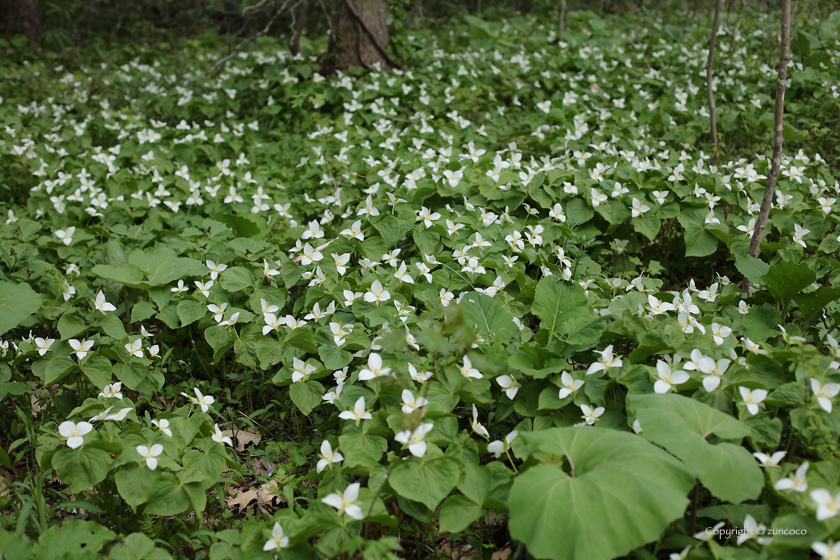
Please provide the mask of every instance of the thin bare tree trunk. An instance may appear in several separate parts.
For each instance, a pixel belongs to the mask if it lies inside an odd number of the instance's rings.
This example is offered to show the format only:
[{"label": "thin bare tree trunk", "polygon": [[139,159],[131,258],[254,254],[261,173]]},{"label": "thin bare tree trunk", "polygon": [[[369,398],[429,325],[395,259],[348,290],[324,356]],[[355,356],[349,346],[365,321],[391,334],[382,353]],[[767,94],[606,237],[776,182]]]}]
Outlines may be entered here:
[{"label": "thin bare tree trunk", "polygon": [[300,51],[300,40],[303,30],[305,29],[309,5],[309,0],[300,0],[290,11],[291,19],[289,44],[291,53],[296,56]]},{"label": "thin bare tree trunk", "polygon": [[388,6],[386,0],[337,0],[337,11],[327,55],[321,67],[321,73],[327,75],[340,71],[346,71],[349,67],[356,66],[371,68],[378,66],[384,69],[396,67],[386,50],[390,37],[387,25]]},{"label": "thin bare tree trunk", "polygon": [[39,7],[38,0],[8,0],[0,3],[0,16],[6,19],[6,23],[4,33],[8,36],[18,28],[33,44],[39,44],[41,35],[41,15]]},{"label": "thin bare tree trunk", "polygon": [[560,7],[560,17],[559,34],[558,38],[561,42],[563,40],[563,36],[565,24],[566,8],[566,0],[561,0]]},{"label": "thin bare tree trunk", "polygon": [[712,163],[716,164],[719,152],[716,123],[716,108],[713,90],[712,69],[714,57],[716,41],[719,24],[719,17],[722,0],[716,0],[712,30],[710,39],[710,43],[706,65],[706,84],[707,94],[710,116],[710,132],[713,145]]},{"label": "thin bare tree trunk", "polygon": [[773,196],[780,171],[782,155],[784,102],[786,87],[786,74],[787,64],[790,58],[789,50],[790,46],[790,0],[782,0],[781,42],[776,94],[773,135],[773,151],[771,167],[769,172],[759,214],[748,252],[750,256],[757,257],[769,214]]}]

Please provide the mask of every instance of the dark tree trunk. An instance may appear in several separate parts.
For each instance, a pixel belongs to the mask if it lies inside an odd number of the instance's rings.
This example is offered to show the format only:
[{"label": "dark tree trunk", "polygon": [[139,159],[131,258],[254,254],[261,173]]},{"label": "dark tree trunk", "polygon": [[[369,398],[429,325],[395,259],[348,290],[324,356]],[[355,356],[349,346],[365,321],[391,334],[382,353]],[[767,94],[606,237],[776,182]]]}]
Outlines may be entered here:
[{"label": "dark tree trunk", "polygon": [[303,30],[305,29],[309,5],[309,0],[301,0],[290,10],[291,19],[289,44],[291,53],[296,56],[300,51],[300,40]]},{"label": "dark tree trunk", "polygon": [[5,26],[3,31],[6,36],[19,32],[25,36],[34,44],[39,43],[41,35],[41,14],[37,0],[0,0],[0,21],[5,21]]},{"label": "dark tree trunk", "polygon": [[389,69],[395,66],[386,50],[389,42],[389,32],[387,26],[388,9],[386,0],[336,0],[337,9],[328,51],[321,68],[321,73],[327,75],[340,71],[346,71],[354,65],[372,69],[378,64],[380,68]]}]

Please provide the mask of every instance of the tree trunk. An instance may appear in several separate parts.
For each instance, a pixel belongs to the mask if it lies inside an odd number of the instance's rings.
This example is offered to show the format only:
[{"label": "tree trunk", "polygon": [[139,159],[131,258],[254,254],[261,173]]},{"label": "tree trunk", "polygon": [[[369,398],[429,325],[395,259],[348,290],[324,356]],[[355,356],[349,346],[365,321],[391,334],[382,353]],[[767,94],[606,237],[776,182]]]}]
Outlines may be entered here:
[{"label": "tree trunk", "polygon": [[716,40],[719,24],[719,17],[722,0],[716,0],[712,30],[710,39],[710,43],[706,65],[706,80],[707,94],[710,116],[710,132],[713,145],[712,163],[716,165],[719,152],[716,125],[716,108],[713,90],[712,75],[712,69],[715,50]]},{"label": "tree trunk", "polygon": [[750,256],[757,257],[769,214],[773,196],[780,171],[782,154],[784,102],[786,87],[786,72],[787,64],[790,58],[789,50],[790,44],[790,0],[782,0],[781,45],[778,71],[773,133],[773,151],[771,167],[769,172],[757,222],[753,233],[748,252]]},{"label": "tree trunk", "polygon": [[289,44],[291,53],[296,56],[301,51],[299,45],[302,32],[305,29],[309,4],[309,0],[301,0],[290,10],[291,19]]},{"label": "tree trunk", "polygon": [[6,24],[4,30],[5,35],[8,36],[16,32],[21,32],[34,44],[39,43],[41,35],[41,17],[38,0],[0,0],[0,21],[5,20]]},{"label": "tree trunk", "polygon": [[344,72],[353,66],[361,66],[369,69],[378,66],[384,69],[389,69],[395,66],[386,50],[389,40],[389,32],[387,26],[388,9],[386,0],[337,0],[337,12],[328,51],[321,67],[321,73],[327,75],[340,71]]}]

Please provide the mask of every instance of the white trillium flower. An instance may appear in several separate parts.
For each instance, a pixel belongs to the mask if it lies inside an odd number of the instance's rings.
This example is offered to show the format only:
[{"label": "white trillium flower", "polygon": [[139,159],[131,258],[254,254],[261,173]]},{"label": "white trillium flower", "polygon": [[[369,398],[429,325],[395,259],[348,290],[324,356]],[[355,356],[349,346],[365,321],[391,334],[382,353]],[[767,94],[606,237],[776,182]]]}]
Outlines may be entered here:
[{"label": "white trillium flower", "polygon": [[811,378],[810,382],[812,391],[817,398],[818,403],[821,408],[830,414],[833,408],[831,399],[837,396],[840,391],[840,384],[832,383],[822,384],[818,379]]},{"label": "white trillium flower", "polygon": [[211,437],[212,441],[222,444],[226,444],[232,447],[233,443],[230,437],[223,434],[221,429],[219,428],[218,424],[214,424],[214,433]]},{"label": "white trillium flower", "polygon": [[811,545],[812,550],[818,554],[823,560],[840,560],[840,541],[836,542],[831,546],[826,543],[818,540]]},{"label": "white trillium flower", "polygon": [[275,522],[271,534],[271,538],[264,544],[263,551],[267,551],[279,549],[287,548],[289,543],[289,538],[285,536],[284,531],[279,522]]},{"label": "white trillium flower", "polygon": [[464,356],[463,365],[460,369],[462,375],[467,378],[482,379],[483,375],[475,368],[473,367],[470,359],[468,356]]},{"label": "white trillium flower", "polygon": [[681,370],[672,371],[670,365],[664,361],[660,360],[656,363],[657,374],[659,378],[654,384],[654,389],[655,393],[661,394],[669,392],[674,385],[682,384],[688,381],[690,377],[687,373]]},{"label": "white trillium flower", "polygon": [[796,469],[795,473],[788,477],[780,479],[775,483],[774,488],[779,491],[788,490],[793,490],[801,493],[806,491],[808,487],[806,476],[809,466],[809,462],[805,462]]},{"label": "white trillium flower", "polygon": [[343,461],[343,455],[337,451],[334,452],[328,440],[324,440],[320,447],[321,458],[316,465],[316,472],[320,473],[332,463],[339,463]]},{"label": "white trillium flower", "polygon": [[767,454],[760,452],[754,452],[753,455],[759,462],[761,467],[773,468],[777,467],[780,462],[784,457],[787,453],[784,451],[778,451],[769,456]]},{"label": "white trillium flower", "polygon": [[136,446],[136,451],[141,457],[145,459],[146,466],[151,470],[156,470],[158,461],[156,457],[160,455],[164,449],[163,445],[159,444],[155,444],[150,447],[143,445]]},{"label": "white trillium flower", "polygon": [[395,435],[394,439],[398,442],[408,446],[409,452],[416,457],[421,458],[424,456],[427,450],[427,444],[424,440],[425,435],[432,430],[434,425],[431,423],[424,423],[419,426],[413,431],[405,430],[400,432]]},{"label": "white trillium flower", "polygon": [[503,440],[495,440],[487,444],[487,449],[489,453],[493,453],[496,458],[498,458],[509,450],[512,443],[518,435],[518,431],[514,430],[507,435]]},{"label": "white trillium flower", "polygon": [[817,489],[810,492],[811,499],[816,503],[818,508],[816,514],[817,521],[823,521],[837,515],[840,508],[840,493],[833,496],[827,489]]},{"label": "white trillium flower", "polygon": [[347,420],[353,420],[357,423],[363,419],[372,419],[371,413],[366,411],[365,405],[366,405],[364,397],[359,397],[355,403],[352,411],[348,410],[340,413],[339,418]]},{"label": "white trillium flower", "polygon": [[347,486],[342,494],[332,493],[322,499],[321,502],[337,509],[339,513],[345,513],[353,519],[360,520],[364,518],[364,514],[361,508],[355,504],[358,498],[360,487],[360,483],[354,483]]},{"label": "white trillium flower", "polygon": [[359,374],[359,381],[365,381],[381,377],[389,376],[393,373],[391,368],[383,367],[383,363],[380,355],[376,353],[371,353],[368,358],[368,368],[362,369]]},{"label": "white trillium flower", "polygon": [[739,389],[740,394],[746,406],[749,413],[754,416],[759,413],[759,404],[767,397],[768,391],[761,389],[756,389],[751,391],[746,387],[740,386]]},{"label": "white trillium flower", "polygon": [[59,426],[59,433],[62,437],[67,438],[66,444],[72,449],[75,449],[83,445],[84,441],[83,437],[94,429],[90,423],[84,421],[77,423],[70,421],[64,421]]},{"label": "white trillium flower", "polygon": [[581,388],[584,384],[584,380],[574,378],[567,372],[563,372],[561,375],[561,382],[563,386],[559,391],[559,398],[564,399]]},{"label": "white trillium flower", "polygon": [[593,408],[587,405],[583,404],[580,407],[586,424],[590,425],[594,425],[600,416],[605,412],[605,408],[601,407]]},{"label": "white trillium flower", "polygon": [[587,370],[586,375],[590,375],[600,371],[612,368],[618,368],[622,367],[622,362],[621,358],[615,358],[613,354],[613,345],[609,345],[602,351],[593,351],[601,355],[601,358],[596,362],[591,364]]}]

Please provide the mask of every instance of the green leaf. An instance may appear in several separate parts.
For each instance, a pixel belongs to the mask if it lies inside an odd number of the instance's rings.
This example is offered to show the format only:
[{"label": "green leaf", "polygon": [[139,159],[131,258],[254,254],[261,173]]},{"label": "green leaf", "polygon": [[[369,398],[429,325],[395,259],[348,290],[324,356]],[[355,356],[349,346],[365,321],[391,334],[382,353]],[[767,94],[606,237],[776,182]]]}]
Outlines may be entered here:
[{"label": "green leaf", "polygon": [[634,229],[645,236],[651,241],[653,241],[660,230],[661,226],[660,220],[655,216],[653,212],[648,212],[638,217],[633,219]]},{"label": "green leaf", "polygon": [[684,229],[684,238],[686,246],[686,256],[696,256],[700,257],[710,255],[715,252],[718,242],[717,238],[712,234],[704,229],[704,219],[702,215],[699,211],[687,210],[677,218]]},{"label": "green leaf", "polygon": [[231,327],[224,325],[215,325],[208,328],[204,331],[205,337],[207,341],[217,354],[231,347],[235,339],[235,336]]},{"label": "green leaf", "polygon": [[769,270],[769,265],[763,261],[749,255],[744,255],[746,256],[736,258],[735,263],[736,268],[740,272],[751,282],[757,285],[762,283],[762,276],[766,274]]},{"label": "green leaf", "polygon": [[87,360],[81,365],[81,370],[91,383],[99,389],[102,389],[111,382],[113,368],[111,362],[106,358],[102,356],[95,356]]},{"label": "green leaf", "polygon": [[373,225],[375,229],[379,232],[388,248],[392,246],[414,228],[414,223],[410,221],[398,219],[387,213],[383,218]]},{"label": "green leaf", "polygon": [[730,416],[696,400],[674,394],[652,395],[628,395],[627,402],[628,410],[634,414],[642,426],[644,437],[666,449],[682,460],[709,490],[717,498],[734,503],[757,498],[764,484],[764,478],[753,456],[744,448],[729,442],[713,443],[708,440],[712,433],[720,439],[739,441],[752,433],[750,427]]},{"label": "green leaf", "polygon": [[439,528],[441,532],[448,532],[455,533],[463,531],[472,525],[484,512],[484,508],[462,495],[455,495],[446,499],[441,507],[439,522]]},{"label": "green leaf", "polygon": [[78,336],[86,331],[88,327],[84,320],[77,315],[69,313],[64,313],[59,320],[57,326],[62,340],[67,340]]},{"label": "green leaf", "polygon": [[494,335],[501,338],[510,339],[519,337],[519,331],[513,320],[513,316],[494,299],[486,295],[475,292],[469,292],[464,296],[459,305],[467,319],[476,325],[479,332]]},{"label": "green leaf", "polygon": [[85,446],[75,449],[60,449],[52,458],[52,465],[63,482],[70,485],[70,492],[75,493],[88,489],[104,480],[108,473],[112,461],[110,456],[105,450]]},{"label": "green leaf", "polygon": [[155,543],[148,537],[141,533],[132,533],[119,543],[115,545],[111,548],[109,556],[110,560],[173,560],[170,553],[160,548],[155,548]]},{"label": "green leaf", "polygon": [[438,452],[434,455],[430,449],[422,459],[412,458],[397,465],[389,478],[389,483],[396,493],[404,497],[424,504],[431,510],[435,510],[437,506],[454,488],[460,476],[460,468],[457,461]]},{"label": "green leaf", "polygon": [[130,464],[120,469],[115,476],[115,480],[119,494],[133,510],[148,500],[153,486],[157,480],[161,477],[161,472],[156,470],[154,471],[143,465]]},{"label": "green leaf", "polygon": [[531,311],[542,320],[542,328],[548,329],[548,342],[550,343],[554,335],[560,332],[560,327],[569,317],[572,311],[588,305],[586,295],[582,287],[577,284],[572,284],[563,282],[555,276],[549,276],[541,279],[537,286]]},{"label": "green leaf", "polygon": [[770,266],[768,273],[764,274],[761,278],[776,301],[785,309],[794,296],[812,284],[816,279],[816,273],[807,265],[783,261]]},{"label": "green leaf", "polygon": [[768,339],[781,335],[778,326],[781,322],[777,309],[771,305],[766,303],[759,306],[753,305],[742,319],[743,324],[746,330],[746,336],[754,342],[763,342]]},{"label": "green leaf", "polygon": [[189,508],[191,503],[190,498],[186,491],[180,484],[176,477],[172,474],[164,471],[157,480],[152,488],[146,505],[144,509],[144,513],[153,515],[166,516],[176,515],[185,511]]},{"label": "green leaf", "polygon": [[252,238],[259,239],[264,237],[269,234],[269,229],[265,220],[257,216],[247,215],[222,214],[214,216],[218,221],[224,224],[233,231],[235,236],[239,238]]},{"label": "green leaf", "polygon": [[219,282],[222,288],[231,292],[240,292],[249,289],[253,289],[254,285],[254,280],[250,272],[246,269],[242,267],[232,267],[222,272]]},{"label": "green leaf", "polygon": [[41,304],[41,297],[27,283],[15,284],[8,282],[0,282],[0,335],[4,334],[20,324],[39,309]]},{"label": "green leaf", "polygon": [[117,538],[117,534],[96,522],[79,520],[70,520],[65,522],[60,526],[53,526],[40,535],[39,543],[34,547],[34,558],[40,559],[79,558],[83,556],[82,551],[84,551],[84,558],[91,558],[98,557],[98,553],[104,546]]},{"label": "green leaf", "polygon": [[308,416],[314,408],[316,406],[321,403],[325,390],[321,384],[313,380],[307,380],[302,382],[292,383],[289,390],[290,396],[293,402],[304,415]]},{"label": "green leaf", "polygon": [[203,318],[208,312],[206,305],[200,302],[191,300],[184,300],[179,302],[176,309],[182,327],[186,326]]},{"label": "green leaf", "polygon": [[49,360],[46,365],[44,382],[48,384],[54,383],[64,378],[72,369],[76,367],[76,363],[70,358],[66,356],[56,355]]},{"label": "green leaf", "polygon": [[341,369],[352,361],[353,357],[351,353],[333,346],[323,346],[319,348],[318,353],[326,368],[333,370]]},{"label": "green leaf", "polygon": [[122,322],[117,316],[112,313],[99,313],[93,325],[94,327],[99,329],[108,336],[116,340],[121,340],[126,336],[126,332]]},{"label": "green leaf", "polygon": [[140,322],[153,317],[156,312],[156,306],[150,301],[143,300],[138,302],[132,307],[131,322],[134,323]]},{"label": "green leaf", "polygon": [[804,323],[807,327],[816,320],[829,304],[840,298],[840,287],[832,287],[822,286],[812,293],[806,294],[799,293],[792,298],[801,311],[803,316]]},{"label": "green leaf", "polygon": [[682,517],[689,502],[686,496],[694,484],[694,478],[684,465],[667,453],[639,437],[629,433],[599,428],[573,428],[569,427],[522,433],[520,437],[543,453],[565,457],[569,464],[569,473],[555,464],[540,464],[532,467],[515,478],[508,500],[511,538],[525,543],[529,553],[536,557],[558,560],[609,560],[657,539],[672,522]]}]

